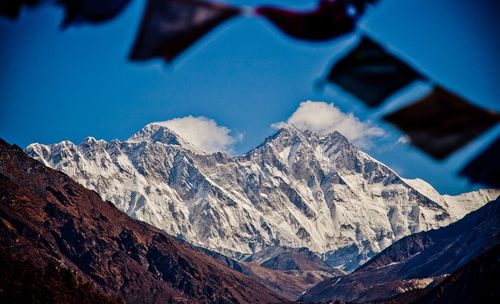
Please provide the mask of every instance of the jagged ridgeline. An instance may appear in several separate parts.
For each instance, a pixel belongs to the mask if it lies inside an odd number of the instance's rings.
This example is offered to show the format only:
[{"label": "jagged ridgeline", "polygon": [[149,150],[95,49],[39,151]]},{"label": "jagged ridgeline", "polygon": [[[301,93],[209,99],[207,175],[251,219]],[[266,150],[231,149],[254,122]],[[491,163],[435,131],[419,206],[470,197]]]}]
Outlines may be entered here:
[{"label": "jagged ridgeline", "polygon": [[498,191],[482,190],[456,196],[441,195],[424,181],[405,179],[352,144],[341,134],[335,131],[325,135],[300,130],[291,125],[286,125],[261,145],[243,155],[232,157],[224,153],[207,154],[166,127],[150,124],[124,142],[116,140],[108,142],[90,137],[78,145],[66,141],[52,145],[32,144],[25,150],[28,154],[48,166],[66,173],[86,187],[95,191],[132,217],[145,221],[169,233],[193,243],[239,259],[273,246],[306,247],[319,254],[331,266],[351,271],[397,240],[413,233],[446,226],[498,196]]}]

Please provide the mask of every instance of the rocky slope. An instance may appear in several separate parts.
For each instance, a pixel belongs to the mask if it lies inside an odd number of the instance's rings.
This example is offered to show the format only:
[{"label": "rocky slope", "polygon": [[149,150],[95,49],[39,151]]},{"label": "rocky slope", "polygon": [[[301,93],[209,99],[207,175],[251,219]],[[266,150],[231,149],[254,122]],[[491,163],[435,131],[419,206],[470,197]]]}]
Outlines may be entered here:
[{"label": "rocky slope", "polygon": [[497,245],[459,269],[449,276],[425,295],[417,299],[413,304],[432,304],[436,303],[445,304],[474,303],[498,303],[500,300],[500,291],[498,287],[500,282],[500,245]]},{"label": "rocky slope", "polygon": [[125,304],[124,300],[104,295],[98,291],[91,285],[84,282],[71,271],[71,270],[51,264],[45,267],[41,267],[34,265],[31,261],[18,258],[14,252],[10,252],[2,247],[0,247],[0,285],[0,303],[19,303],[42,304],[48,303],[69,304]]},{"label": "rocky slope", "polygon": [[[202,247],[193,246],[181,239],[178,239],[195,250],[203,253],[213,258],[223,264],[233,269],[246,275],[255,281],[265,286],[277,294],[291,301],[295,301],[308,290],[320,282],[335,275],[345,274],[342,271],[332,268],[328,265],[312,252],[305,248],[294,248],[274,247],[264,250],[246,258],[244,261],[239,261]],[[271,266],[267,264],[270,260],[277,261],[284,261],[279,263],[274,263]],[[268,257],[263,260],[264,256]]]},{"label": "rocky slope", "polygon": [[332,267],[324,262],[318,255],[306,248],[294,248],[277,246],[273,246],[258,252],[244,259],[240,264],[244,268],[244,273],[255,279],[282,296],[292,300],[296,300],[308,290],[320,282],[333,276],[345,274],[343,271]]},{"label": "rocky slope", "polygon": [[241,262],[244,269],[244,274],[267,287],[279,295],[294,302],[308,290],[317,284],[333,276],[331,273],[320,271],[308,271],[286,270],[275,270],[264,267],[254,263]]},{"label": "rocky slope", "polygon": [[[288,263],[282,264],[285,266],[280,268],[281,263],[274,266],[272,269],[262,266],[265,261],[253,259],[254,256],[262,257],[263,252],[259,252],[245,259],[245,261],[239,261],[216,252],[205,248],[192,245],[181,239],[179,241],[193,249],[211,257],[221,263],[249,277],[255,281],[265,286],[272,291],[286,299],[292,301],[296,300],[311,288],[322,281],[335,275],[345,274],[337,269],[333,269],[326,264],[315,254],[304,248],[281,248],[278,250],[274,250],[275,255],[269,255],[270,259],[274,258],[278,255],[288,256],[288,254],[293,252],[294,260],[306,261],[304,264],[296,264],[297,267],[289,267]],[[265,254],[270,253],[266,250]]]},{"label": "rocky slope", "polygon": [[244,259],[245,262],[256,262],[260,265],[269,269],[295,271],[321,271],[342,274],[342,272],[333,268],[324,262],[318,255],[306,248],[294,248],[278,247],[270,247]]},{"label": "rocky slope", "polygon": [[500,245],[500,198],[467,215],[462,219],[446,227],[416,234],[401,239],[380,253],[354,272],[350,274],[325,280],[308,291],[300,299],[307,302],[313,302],[339,300],[360,303],[389,299],[409,291],[432,287],[467,263],[496,246]]},{"label": "rocky slope", "polygon": [[14,254],[18,258],[29,261],[40,268],[52,264],[69,270],[82,281],[90,284],[105,294],[122,297],[127,303],[282,303],[286,301],[258,283],[205,255],[186,246],[159,230],[129,217],[110,203],[103,201],[96,192],[86,189],[65,174],[51,169],[25,155],[23,151],[0,140],[0,250]]},{"label": "rocky slope", "polygon": [[495,197],[499,191],[481,191],[456,197],[441,196],[429,185],[419,180],[407,180],[400,177],[387,167],[353,146],[337,131],[324,136],[287,125],[265,141],[262,145],[241,156],[231,157],[223,153],[206,154],[165,127],[150,124],[127,140],[109,142],[88,138],[79,145],[66,141],[52,145],[32,144],[25,150],[28,154],[48,166],[66,173],[86,187],[95,191],[132,217],[145,221],[171,234],[185,239],[193,243],[239,259],[272,246],[305,247],[319,254],[331,266],[351,271],[397,240],[407,235],[448,225]]},{"label": "rocky slope", "polygon": [[500,281],[500,244],[478,256],[450,275],[437,285],[431,286],[424,289],[412,290],[394,297],[389,300],[385,300],[375,303],[386,304],[404,304],[408,303],[415,304],[431,304],[435,303],[444,304],[487,303],[498,303],[500,300],[500,291],[497,286]]}]

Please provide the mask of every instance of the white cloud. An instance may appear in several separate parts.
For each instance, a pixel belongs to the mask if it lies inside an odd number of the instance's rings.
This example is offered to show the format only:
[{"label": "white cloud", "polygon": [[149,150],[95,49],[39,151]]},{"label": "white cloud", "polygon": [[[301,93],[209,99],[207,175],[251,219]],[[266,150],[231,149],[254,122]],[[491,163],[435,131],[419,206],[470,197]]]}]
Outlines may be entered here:
[{"label": "white cloud", "polygon": [[403,135],[404,136],[400,136],[396,142],[396,145],[401,144],[405,144],[409,142],[410,142],[410,140],[409,136]]},{"label": "white cloud", "polygon": [[243,139],[243,134],[238,134],[232,137],[230,129],[224,126],[219,126],[214,120],[202,116],[198,117],[194,117],[190,115],[182,118],[176,118],[166,121],[154,123],[168,128],[176,133],[184,139],[195,146],[208,153],[219,152],[217,151],[231,152],[233,145]]},{"label": "white cloud", "polygon": [[355,144],[360,147],[368,147],[373,138],[382,136],[386,133],[382,129],[375,126],[369,121],[361,121],[351,113],[344,113],[337,108],[332,103],[308,101],[301,103],[295,112],[290,116],[286,122],[280,122],[272,125],[273,128],[279,128],[285,123],[290,123],[303,130],[309,130],[324,134],[328,133],[334,130],[338,131]]}]

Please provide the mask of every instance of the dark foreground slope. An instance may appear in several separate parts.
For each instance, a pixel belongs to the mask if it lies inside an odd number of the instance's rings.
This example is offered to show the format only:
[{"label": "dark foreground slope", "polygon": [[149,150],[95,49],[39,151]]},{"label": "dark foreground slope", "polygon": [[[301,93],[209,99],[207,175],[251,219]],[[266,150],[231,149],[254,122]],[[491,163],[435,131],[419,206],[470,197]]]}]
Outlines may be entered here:
[{"label": "dark foreground slope", "polygon": [[111,203],[105,202],[94,192],[84,188],[66,175],[48,168],[25,155],[21,149],[0,140],[0,249],[41,268],[54,264],[70,271],[83,282],[88,282],[99,291],[112,296],[120,296],[128,303],[166,303],[170,302],[185,303],[276,303],[284,300],[260,284],[208,257],[183,245],[159,230],[129,217],[115,208]]},{"label": "dark foreground slope", "polygon": [[35,265],[30,261],[17,258],[13,253],[0,248],[0,286],[0,303],[14,303],[18,304],[29,303],[50,304],[54,303],[63,304],[125,304],[123,299],[106,295],[99,291],[87,282],[84,282],[71,270],[52,263],[42,268]]},{"label": "dark foreground slope", "polygon": [[413,290],[431,288],[439,283],[448,275],[453,273],[466,264],[491,249],[500,244],[500,198],[448,226],[440,229],[415,234],[401,239],[380,253],[354,272],[348,275],[325,280],[311,289],[302,296],[301,300],[308,302],[325,301],[338,299],[343,301],[360,302],[379,301],[389,299]]},{"label": "dark foreground slope", "polygon": [[414,304],[438,304],[481,303],[500,303],[500,245],[497,246],[478,257],[473,260],[449,276],[424,296],[418,299]]}]

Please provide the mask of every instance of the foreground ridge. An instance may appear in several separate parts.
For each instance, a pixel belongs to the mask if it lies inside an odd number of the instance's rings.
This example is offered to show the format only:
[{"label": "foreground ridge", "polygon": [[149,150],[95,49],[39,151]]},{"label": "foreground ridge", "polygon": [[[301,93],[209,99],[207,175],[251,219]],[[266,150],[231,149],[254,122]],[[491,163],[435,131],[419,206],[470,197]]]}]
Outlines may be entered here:
[{"label": "foreground ridge", "polygon": [[158,303],[162,302],[189,303],[282,303],[286,301],[258,283],[203,254],[190,248],[159,230],[144,223],[130,218],[110,203],[103,201],[96,192],[84,188],[65,174],[51,169],[25,155],[21,149],[0,139],[0,251],[14,253],[18,258],[28,260],[41,268],[51,264],[71,271],[78,278],[93,285],[98,290],[108,295],[121,297],[128,303]]}]

